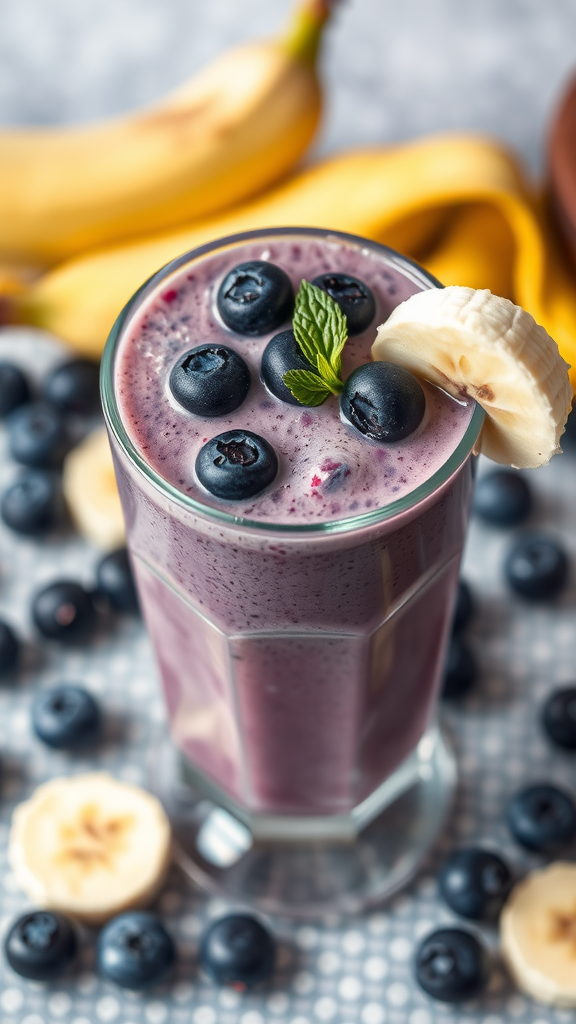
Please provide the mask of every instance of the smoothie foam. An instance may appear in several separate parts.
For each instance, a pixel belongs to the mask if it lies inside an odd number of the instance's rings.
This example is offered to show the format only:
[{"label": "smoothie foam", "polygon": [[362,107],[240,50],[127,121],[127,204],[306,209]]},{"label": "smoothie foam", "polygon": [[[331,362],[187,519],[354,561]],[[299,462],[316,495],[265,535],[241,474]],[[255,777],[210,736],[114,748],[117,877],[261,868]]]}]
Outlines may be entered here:
[{"label": "smoothie foam", "polygon": [[[295,525],[350,518],[399,500],[435,474],[460,441],[471,418],[473,403],[459,403],[437,388],[425,384],[426,414],[418,430],[401,442],[386,445],[370,441],[339,417],[338,399],[330,398],[320,407],[308,408],[284,404],[269,393],[259,379],[261,355],[272,334],[254,338],[234,334],[221,323],[215,307],[215,293],[225,274],[241,260],[267,259],[286,270],[296,291],[302,278],[309,280],[326,271],[344,271],[364,280],[375,294],[377,310],[373,323],[364,333],[349,338],[343,350],[343,379],[356,367],[369,361],[377,325],[385,320],[393,308],[419,288],[417,284],[385,264],[372,250],[333,242],[278,240],[255,243],[212,255],[168,278],[139,308],[123,338],[117,361],[116,392],[121,415],[132,442],[160,476],[195,500],[252,520]],[[249,366],[252,382],[247,398],[232,414],[210,418],[197,417],[179,406],[167,386],[170,371],[178,356],[190,348],[207,343],[223,344],[238,351]],[[229,502],[217,500],[200,485],[194,474],[195,457],[206,440],[233,427],[258,432],[272,444],[280,461],[278,476],[264,493],[248,500]]]}]

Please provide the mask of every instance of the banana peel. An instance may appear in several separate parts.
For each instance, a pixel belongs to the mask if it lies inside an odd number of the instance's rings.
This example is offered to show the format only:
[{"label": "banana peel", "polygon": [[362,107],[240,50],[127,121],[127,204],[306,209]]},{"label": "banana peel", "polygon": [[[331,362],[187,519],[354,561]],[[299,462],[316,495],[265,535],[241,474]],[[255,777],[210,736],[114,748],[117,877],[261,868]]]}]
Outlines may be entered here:
[{"label": "banana peel", "polygon": [[83,354],[99,355],[117,315],[140,284],[171,259],[207,241],[244,230],[278,226],[313,226],[349,232],[386,243],[419,261],[445,283],[487,288],[525,308],[555,339],[565,360],[572,366],[571,381],[576,389],[576,286],[536,194],[514,155],[502,145],[482,136],[450,134],[425,138],[405,145],[348,151],[327,159],[299,173],[257,199],[182,229],[128,244],[97,250],[58,266],[23,293],[10,299],[11,316],[61,335]]}]

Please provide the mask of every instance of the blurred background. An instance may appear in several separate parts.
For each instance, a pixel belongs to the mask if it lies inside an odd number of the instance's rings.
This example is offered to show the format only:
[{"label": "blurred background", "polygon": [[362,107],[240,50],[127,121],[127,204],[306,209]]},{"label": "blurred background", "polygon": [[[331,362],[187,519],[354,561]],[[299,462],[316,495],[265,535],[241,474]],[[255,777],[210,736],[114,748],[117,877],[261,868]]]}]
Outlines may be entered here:
[{"label": "blurred background", "polygon": [[[492,133],[516,147],[536,172],[542,169],[546,125],[571,68],[576,64],[576,4],[571,0],[411,0],[342,0],[327,34],[323,60],[326,103],[325,120],[313,152],[326,153],[355,144],[401,140],[432,131],[468,128]],[[0,0],[0,124],[68,122],[99,117],[140,106],[174,87],[230,44],[279,30],[288,14],[289,0],[59,0]]]}]

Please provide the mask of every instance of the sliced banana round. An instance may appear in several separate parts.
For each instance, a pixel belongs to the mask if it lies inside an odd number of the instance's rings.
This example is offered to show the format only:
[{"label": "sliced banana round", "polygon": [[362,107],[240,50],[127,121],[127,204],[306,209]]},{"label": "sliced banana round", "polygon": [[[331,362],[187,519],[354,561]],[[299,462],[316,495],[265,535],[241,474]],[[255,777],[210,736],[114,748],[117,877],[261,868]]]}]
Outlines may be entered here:
[{"label": "sliced banana round", "polygon": [[576,863],[557,862],[544,869],[533,871],[514,887],[501,915],[500,924],[502,952],[513,979],[519,988],[536,1001],[561,1007],[576,1007]]},{"label": "sliced banana round", "polygon": [[398,306],[378,330],[371,357],[401,365],[457,397],[475,399],[488,413],[476,448],[492,460],[519,468],[533,468],[545,463],[560,450],[559,441],[571,406],[572,392],[568,376],[568,366],[560,355],[556,343],[531,315],[507,299],[494,295],[490,291],[452,286],[419,292]]},{"label": "sliced banana round", "polygon": [[102,428],[93,432],[72,450],[65,459],[63,470],[63,490],[65,499],[76,527],[85,537],[103,550],[112,550],[124,544],[125,529],[122,511],[106,429]]},{"label": "sliced banana round", "polygon": [[70,914],[88,923],[98,924],[125,909],[148,904],[161,888],[171,860],[171,831],[168,819],[159,801],[141,788],[116,780],[107,773],[92,773],[71,777],[57,778],[39,787],[30,798],[15,809],[9,838],[8,857],[17,882],[35,904]]}]

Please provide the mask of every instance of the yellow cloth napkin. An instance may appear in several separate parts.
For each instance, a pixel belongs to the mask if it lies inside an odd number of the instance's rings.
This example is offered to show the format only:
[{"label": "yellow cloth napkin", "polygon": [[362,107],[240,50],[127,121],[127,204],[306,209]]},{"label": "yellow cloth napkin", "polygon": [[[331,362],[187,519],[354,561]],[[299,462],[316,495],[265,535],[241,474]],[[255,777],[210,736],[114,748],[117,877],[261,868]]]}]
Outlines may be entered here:
[{"label": "yellow cloth napkin", "polygon": [[241,206],[169,233],[85,255],[50,271],[22,298],[21,315],[64,336],[85,351],[99,352],[116,315],[138,286],[164,263],[199,244],[240,230],[281,225],[316,226],[348,231],[384,242],[420,261],[444,283],[483,287],[510,298],[530,312],[554,337],[566,361],[572,365],[571,380],[576,390],[576,276],[563,258],[534,187],[525,179],[519,160],[501,145],[484,137],[454,134],[430,137],[393,147],[345,151],[295,174],[274,189]]}]

